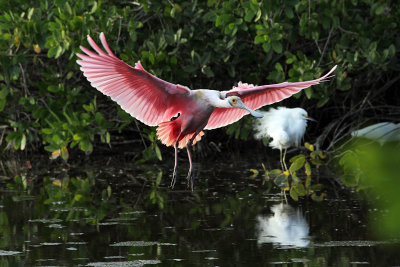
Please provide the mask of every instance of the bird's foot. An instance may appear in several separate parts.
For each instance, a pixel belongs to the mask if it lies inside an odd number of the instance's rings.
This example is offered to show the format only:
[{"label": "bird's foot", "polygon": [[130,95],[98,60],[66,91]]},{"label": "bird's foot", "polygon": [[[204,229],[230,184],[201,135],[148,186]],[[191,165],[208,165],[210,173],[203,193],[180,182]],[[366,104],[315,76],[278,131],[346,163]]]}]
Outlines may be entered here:
[{"label": "bird's foot", "polygon": [[189,170],[187,177],[187,187],[191,189],[191,191],[193,191],[194,183],[194,175],[191,170],[190,172]]}]

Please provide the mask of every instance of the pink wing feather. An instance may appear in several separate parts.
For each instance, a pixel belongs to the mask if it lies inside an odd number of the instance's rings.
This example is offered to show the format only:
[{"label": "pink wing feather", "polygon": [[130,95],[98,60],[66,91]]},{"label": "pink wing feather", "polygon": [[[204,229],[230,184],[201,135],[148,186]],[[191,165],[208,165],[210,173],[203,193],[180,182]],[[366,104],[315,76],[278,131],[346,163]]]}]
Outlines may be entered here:
[{"label": "pink wing feather", "polygon": [[85,54],[76,54],[82,60],[77,60],[77,64],[81,65],[81,69],[91,85],[100,91],[104,94],[109,96],[121,106],[121,108],[137,119],[150,126],[155,126],[164,121],[169,121],[171,117],[179,113],[184,105],[184,101],[185,97],[190,95],[190,89],[164,81],[145,71],[140,62],[136,63],[134,68],[124,62],[115,56],[110,49],[103,33],[100,33],[100,39],[103,46],[107,53],[97,46],[90,36],[87,37],[90,45],[97,53],[95,53],[81,46],[80,47]]},{"label": "pink wing feather", "polygon": [[[305,88],[318,84],[323,80],[329,77],[330,74],[335,70],[337,66],[334,66],[326,75],[314,80],[302,82],[294,82],[296,83],[287,82],[276,84],[259,86],[255,86],[251,84],[247,84],[239,82],[238,86],[228,91],[221,92],[221,95],[225,97],[232,96],[239,96],[245,105],[254,110],[266,105],[278,102],[289,97]],[[211,116],[205,129],[214,129],[228,125],[237,121],[250,112],[242,109],[220,108],[216,108],[211,115]]]}]

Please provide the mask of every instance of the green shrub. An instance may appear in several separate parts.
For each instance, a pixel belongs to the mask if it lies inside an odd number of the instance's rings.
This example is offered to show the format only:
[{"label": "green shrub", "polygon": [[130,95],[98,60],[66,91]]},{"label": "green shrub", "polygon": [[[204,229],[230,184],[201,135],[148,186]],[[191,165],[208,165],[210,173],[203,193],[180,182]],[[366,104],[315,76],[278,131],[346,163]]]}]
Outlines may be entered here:
[{"label": "green shrub", "polygon": [[[400,40],[397,29],[400,22],[399,3],[367,0],[337,1],[276,1],[217,1],[154,1],[142,0],[134,2],[106,1],[56,1],[40,0],[35,2],[23,0],[0,2],[0,126],[5,139],[1,145],[2,149],[11,148],[18,150],[42,150],[42,144],[45,150],[68,158],[68,150],[76,148],[89,153],[98,140],[109,144],[111,132],[132,121],[120,112],[115,104],[91,87],[81,73],[76,62],[79,45],[88,46],[86,37],[89,33],[96,41],[100,32],[105,32],[111,48],[122,59],[132,65],[140,59],[145,68],[163,79],[195,88],[228,89],[239,80],[256,84],[306,80],[318,77],[334,65],[339,65],[332,82],[310,88],[296,96],[309,98],[315,110],[343,105],[343,98],[349,106],[357,105],[372,88],[378,92],[368,95],[371,102],[379,102],[392,85],[399,67],[399,54],[396,47],[400,46]],[[231,130],[229,131],[245,139],[248,133]]]}]

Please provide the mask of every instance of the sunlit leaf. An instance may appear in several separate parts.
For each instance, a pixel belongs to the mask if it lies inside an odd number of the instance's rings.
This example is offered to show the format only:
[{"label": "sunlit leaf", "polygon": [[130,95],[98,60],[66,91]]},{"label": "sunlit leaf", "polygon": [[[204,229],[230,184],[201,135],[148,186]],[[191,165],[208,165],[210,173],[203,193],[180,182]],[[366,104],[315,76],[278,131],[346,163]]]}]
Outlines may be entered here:
[{"label": "sunlit leaf", "polygon": [[58,179],[54,179],[56,180],[53,180],[53,184],[60,187],[62,186],[62,182]]},{"label": "sunlit leaf", "polygon": [[294,156],[292,158],[291,157],[289,161],[292,162],[293,162],[300,158],[305,158],[305,155],[301,154]]},{"label": "sunlit leaf", "polygon": [[304,166],[306,175],[309,176],[311,175],[311,167],[309,163],[307,161]]},{"label": "sunlit leaf", "polygon": [[84,197],[82,194],[75,194],[74,199],[74,200],[78,202],[79,201]]},{"label": "sunlit leaf", "polygon": [[159,145],[155,145],[155,150],[158,160],[162,161],[162,155],[160,150],[158,146]]},{"label": "sunlit leaf", "polygon": [[307,142],[306,141],[304,145],[305,147],[306,148],[310,151],[312,151],[310,152],[314,151],[314,146],[311,144]]},{"label": "sunlit leaf", "polygon": [[304,157],[300,157],[293,162],[290,167],[289,170],[291,174],[295,173],[295,172],[303,167],[305,163],[305,157],[303,156]]},{"label": "sunlit leaf", "polygon": [[33,48],[35,52],[39,54],[41,51],[41,49],[39,45],[38,44],[34,44],[36,45],[33,45]]},{"label": "sunlit leaf", "polygon": [[250,172],[252,172],[252,176],[251,174],[250,178],[253,179],[258,176],[259,172],[258,170],[254,169],[250,169]]},{"label": "sunlit leaf", "polygon": [[26,135],[24,134],[22,134],[20,148],[20,150],[24,150],[26,146],[26,140],[27,142],[26,138]]}]

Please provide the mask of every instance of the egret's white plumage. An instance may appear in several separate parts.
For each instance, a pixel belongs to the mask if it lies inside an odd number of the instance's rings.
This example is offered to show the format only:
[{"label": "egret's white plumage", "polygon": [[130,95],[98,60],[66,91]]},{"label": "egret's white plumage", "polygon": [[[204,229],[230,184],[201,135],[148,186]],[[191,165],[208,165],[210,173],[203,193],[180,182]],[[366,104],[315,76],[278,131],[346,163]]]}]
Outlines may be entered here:
[{"label": "egret's white plumage", "polygon": [[259,245],[265,243],[272,243],[276,246],[283,247],[304,247],[308,246],[310,242],[309,227],[305,218],[299,209],[295,209],[289,205],[282,204],[278,204],[271,207],[273,215],[267,216],[268,217],[257,215],[257,242]]},{"label": "egret's white plumage", "polygon": [[[269,144],[272,148],[286,151],[289,147],[295,146],[297,147],[301,144],[307,125],[307,120],[310,120],[306,111],[301,108],[293,108],[279,107],[276,109],[272,108],[267,112],[260,112],[265,116],[256,122],[255,129],[256,133],[254,138],[260,139],[265,137],[269,137],[273,139]],[[285,161],[281,159],[281,163]]]}]

